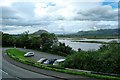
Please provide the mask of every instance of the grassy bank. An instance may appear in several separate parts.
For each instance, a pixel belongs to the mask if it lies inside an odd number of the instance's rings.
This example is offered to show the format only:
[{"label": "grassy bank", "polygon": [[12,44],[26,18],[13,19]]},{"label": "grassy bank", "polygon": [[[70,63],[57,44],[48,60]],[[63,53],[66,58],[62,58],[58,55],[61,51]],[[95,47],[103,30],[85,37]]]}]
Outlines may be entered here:
[{"label": "grassy bank", "polygon": [[88,77],[96,78],[100,79],[113,80],[120,80],[120,78],[118,77],[109,76],[101,75],[92,74],[83,72],[75,71],[71,70],[67,70],[63,68],[51,66],[52,65],[45,65],[35,62],[32,61],[28,59],[23,56],[25,53],[25,52],[20,51],[16,49],[10,49],[6,50],[6,51],[9,56],[10,57],[15,60],[25,64],[31,65],[39,68],[50,70],[60,72],[71,74],[78,75],[80,75]]},{"label": "grassy bank", "polygon": [[24,57],[25,52],[19,51],[21,50],[14,49],[10,49],[6,51],[8,52],[6,53],[9,53],[11,55],[23,60],[28,60],[28,59]]}]

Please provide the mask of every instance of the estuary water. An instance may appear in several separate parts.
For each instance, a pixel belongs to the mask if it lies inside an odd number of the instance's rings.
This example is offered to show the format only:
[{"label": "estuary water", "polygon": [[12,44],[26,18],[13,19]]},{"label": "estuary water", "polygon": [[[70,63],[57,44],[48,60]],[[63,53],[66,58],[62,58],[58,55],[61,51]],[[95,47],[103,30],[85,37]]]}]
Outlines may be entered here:
[{"label": "estuary water", "polygon": [[[88,50],[96,50],[99,49],[102,44],[99,43],[88,43],[86,42],[86,43],[85,42],[71,42],[75,40],[73,38],[59,38],[59,42],[65,43],[66,45],[68,45],[71,47],[75,50],[77,51],[78,50],[78,48],[81,48],[82,50],[88,51]],[[102,42],[119,41],[118,39],[86,39],[86,38],[82,39],[79,40],[79,39],[77,41],[102,41]],[[76,39],[75,39],[76,40]]]}]

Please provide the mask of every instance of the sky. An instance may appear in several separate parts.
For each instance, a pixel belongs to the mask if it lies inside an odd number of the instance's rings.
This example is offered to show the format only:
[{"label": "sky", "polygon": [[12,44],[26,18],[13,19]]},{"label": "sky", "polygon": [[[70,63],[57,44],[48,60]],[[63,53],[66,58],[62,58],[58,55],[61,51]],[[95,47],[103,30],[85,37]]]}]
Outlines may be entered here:
[{"label": "sky", "polygon": [[70,33],[74,33],[80,31],[94,30],[103,29],[111,29],[118,28],[118,9],[119,11],[118,2],[120,0],[1,0],[0,5],[0,23],[1,31],[6,33],[13,34],[20,34],[26,31],[28,31],[31,33],[32,33],[41,29],[42,30],[46,30],[49,32],[59,34]]}]

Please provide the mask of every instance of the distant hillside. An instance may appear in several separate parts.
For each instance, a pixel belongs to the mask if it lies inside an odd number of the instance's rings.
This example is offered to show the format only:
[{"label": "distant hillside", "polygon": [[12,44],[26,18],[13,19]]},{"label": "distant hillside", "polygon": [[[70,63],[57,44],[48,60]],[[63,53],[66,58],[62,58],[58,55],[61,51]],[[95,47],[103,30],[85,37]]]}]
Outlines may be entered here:
[{"label": "distant hillside", "polygon": [[86,36],[112,36],[120,34],[119,33],[118,29],[99,29],[101,30],[91,31],[80,31],[75,34],[75,35]]},{"label": "distant hillside", "polygon": [[35,32],[32,34],[39,35],[43,33],[50,33],[48,31],[44,30],[39,30]]}]

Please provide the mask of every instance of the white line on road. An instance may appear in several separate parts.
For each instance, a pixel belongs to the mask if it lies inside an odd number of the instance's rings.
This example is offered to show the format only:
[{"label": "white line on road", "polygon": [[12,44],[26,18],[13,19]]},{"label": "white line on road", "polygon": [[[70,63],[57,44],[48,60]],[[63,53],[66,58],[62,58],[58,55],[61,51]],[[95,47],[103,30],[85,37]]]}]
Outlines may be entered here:
[{"label": "white line on road", "polygon": [[16,78],[16,79],[21,80],[23,80],[17,77]]},{"label": "white line on road", "polygon": [[9,74],[1,69],[0,70],[0,71],[8,75]]},{"label": "white line on road", "polygon": [[[8,75],[9,74],[1,69],[0,70],[0,71]],[[20,78],[16,77],[14,77],[18,80],[22,80]]]}]

